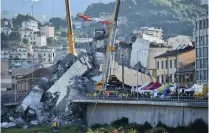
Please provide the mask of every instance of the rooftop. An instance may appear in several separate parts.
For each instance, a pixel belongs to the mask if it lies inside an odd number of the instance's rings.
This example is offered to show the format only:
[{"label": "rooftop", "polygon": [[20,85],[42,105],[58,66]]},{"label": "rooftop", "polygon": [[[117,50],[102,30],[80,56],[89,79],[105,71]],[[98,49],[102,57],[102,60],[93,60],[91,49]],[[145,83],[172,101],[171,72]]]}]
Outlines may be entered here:
[{"label": "rooftop", "polygon": [[22,31],[34,31],[28,28],[26,28]]},{"label": "rooftop", "polygon": [[164,30],[154,27],[140,27],[140,30],[147,30],[158,31],[162,32]]},{"label": "rooftop", "polygon": [[150,44],[150,48],[172,48],[172,46],[168,46],[163,43],[159,43],[151,42]]},{"label": "rooftop", "polygon": [[187,46],[187,47],[183,49],[178,49],[180,50],[177,49],[169,51],[167,51],[167,52],[155,57],[156,58],[162,58],[170,56],[175,56],[175,55],[184,53],[192,50],[196,48],[193,46]]}]

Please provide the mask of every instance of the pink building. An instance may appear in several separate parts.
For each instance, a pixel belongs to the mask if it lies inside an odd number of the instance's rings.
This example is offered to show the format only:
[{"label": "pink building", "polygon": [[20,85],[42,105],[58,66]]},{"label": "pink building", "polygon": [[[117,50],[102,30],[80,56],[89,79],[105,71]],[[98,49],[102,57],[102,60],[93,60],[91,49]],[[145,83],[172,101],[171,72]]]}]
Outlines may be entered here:
[{"label": "pink building", "polygon": [[40,27],[40,30],[41,36],[51,37],[54,38],[54,27],[46,26],[42,27]]}]

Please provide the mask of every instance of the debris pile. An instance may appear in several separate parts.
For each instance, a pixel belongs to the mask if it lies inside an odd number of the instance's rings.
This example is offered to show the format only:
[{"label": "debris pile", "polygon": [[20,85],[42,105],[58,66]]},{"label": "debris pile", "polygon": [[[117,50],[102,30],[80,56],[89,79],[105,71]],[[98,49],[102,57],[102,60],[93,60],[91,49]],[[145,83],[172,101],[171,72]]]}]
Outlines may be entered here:
[{"label": "debris pile", "polygon": [[[68,54],[66,57],[56,63],[51,69],[52,75],[46,75],[42,77],[37,81],[35,86],[31,89],[31,91],[16,109],[14,113],[6,116],[7,123],[2,123],[2,126],[6,128],[9,127],[16,126],[22,122],[31,124],[31,125],[44,124],[49,125],[57,116],[62,122],[62,124],[71,124],[73,123],[82,124],[82,107],[71,102],[73,98],[79,94],[91,92],[96,90],[95,80],[92,78],[99,75],[98,71],[95,67],[95,62],[90,59],[89,55],[85,54],[79,57],[76,57],[72,55]],[[9,116],[15,119],[14,121],[9,120]],[[94,62],[94,64],[91,63]],[[19,120],[22,119],[22,121]]]}]

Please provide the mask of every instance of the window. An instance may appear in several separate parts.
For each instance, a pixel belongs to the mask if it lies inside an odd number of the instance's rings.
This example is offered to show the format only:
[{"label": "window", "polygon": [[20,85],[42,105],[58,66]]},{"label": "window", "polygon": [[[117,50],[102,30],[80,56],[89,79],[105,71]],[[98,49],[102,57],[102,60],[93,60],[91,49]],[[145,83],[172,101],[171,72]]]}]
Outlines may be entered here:
[{"label": "window", "polygon": [[51,62],[51,59],[49,57],[48,61]]},{"label": "window", "polygon": [[190,79],[191,82],[193,82],[193,78],[194,80],[193,75],[194,74],[191,74],[189,79]]},{"label": "window", "polygon": [[172,74],[170,74],[169,81],[171,84],[172,80]]},{"label": "window", "polygon": [[205,29],[206,28],[205,23],[206,20],[203,20],[203,29]]},{"label": "window", "polygon": [[205,45],[205,36],[203,36],[202,41],[202,45]]},{"label": "window", "polygon": [[204,54],[203,52],[204,57],[208,57],[208,49],[209,48],[205,47],[203,49]]},{"label": "window", "polygon": [[204,75],[202,70],[201,72],[200,70],[200,75],[199,79],[202,80],[203,80]]},{"label": "window", "polygon": [[199,45],[202,45],[202,41],[203,39],[202,38],[204,37],[200,36],[199,39]]},{"label": "window", "polygon": [[50,53],[49,52],[48,57],[51,57]]},{"label": "window", "polygon": [[199,50],[200,49],[196,48],[196,58],[200,57],[199,56]]},{"label": "window", "polygon": [[166,64],[164,65],[166,65],[166,69],[168,69],[168,60],[166,60]]},{"label": "window", "polygon": [[172,68],[172,60],[170,60],[170,68]]},{"label": "window", "polygon": [[45,57],[44,60],[45,61],[46,61]]},{"label": "window", "polygon": [[203,60],[203,68],[207,68],[207,60],[209,59],[205,58]]},{"label": "window", "polygon": [[200,60],[198,58],[196,61],[196,68],[199,69],[200,67]]},{"label": "window", "polygon": [[182,75],[183,82],[187,81],[186,80],[185,76],[187,75]]},{"label": "window", "polygon": [[169,75],[167,73],[165,76],[165,82],[168,83],[169,83]]},{"label": "window", "polygon": [[196,31],[198,28],[198,22],[196,20]]},{"label": "window", "polygon": [[208,27],[208,17],[206,20],[206,30]]},{"label": "window", "polygon": [[200,20],[199,23],[199,29],[202,30],[202,20]]},{"label": "window", "polygon": [[196,37],[195,40],[196,44],[198,41],[198,37]]},{"label": "window", "polygon": [[181,82],[182,80],[182,75],[179,75],[179,80],[177,81]]},{"label": "window", "polygon": [[205,70],[204,69],[203,76],[203,80],[206,80],[206,75],[207,71]]},{"label": "window", "polygon": [[24,37],[27,37],[25,34]]},{"label": "window", "polygon": [[203,53],[203,48],[199,48],[200,53],[199,51],[199,57],[202,57]]},{"label": "window", "polygon": [[157,61],[157,69],[159,69],[159,61]]},{"label": "window", "polygon": [[203,59],[200,59],[200,69],[204,68],[203,67]]},{"label": "window", "polygon": [[161,63],[161,68],[164,69],[164,65],[162,60]]},{"label": "window", "polygon": [[159,81],[159,75],[157,75],[157,79],[156,79],[158,83]]},{"label": "window", "polygon": [[45,57],[45,52],[44,55]]},{"label": "window", "polygon": [[164,75],[161,75],[161,80],[163,84],[164,82]]},{"label": "window", "polygon": [[177,59],[174,59],[174,67],[177,68]]},{"label": "window", "polygon": [[55,56],[54,52],[53,54],[53,58]]}]

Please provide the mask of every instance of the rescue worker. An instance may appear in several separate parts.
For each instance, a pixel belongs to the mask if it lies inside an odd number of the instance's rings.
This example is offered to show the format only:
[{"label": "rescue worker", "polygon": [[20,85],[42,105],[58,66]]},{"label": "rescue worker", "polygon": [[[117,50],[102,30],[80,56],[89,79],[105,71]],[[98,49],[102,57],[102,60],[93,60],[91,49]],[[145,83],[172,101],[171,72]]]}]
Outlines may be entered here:
[{"label": "rescue worker", "polygon": [[55,117],[55,118],[52,122],[52,128],[55,130],[60,130],[60,124],[61,126],[59,118]]}]

